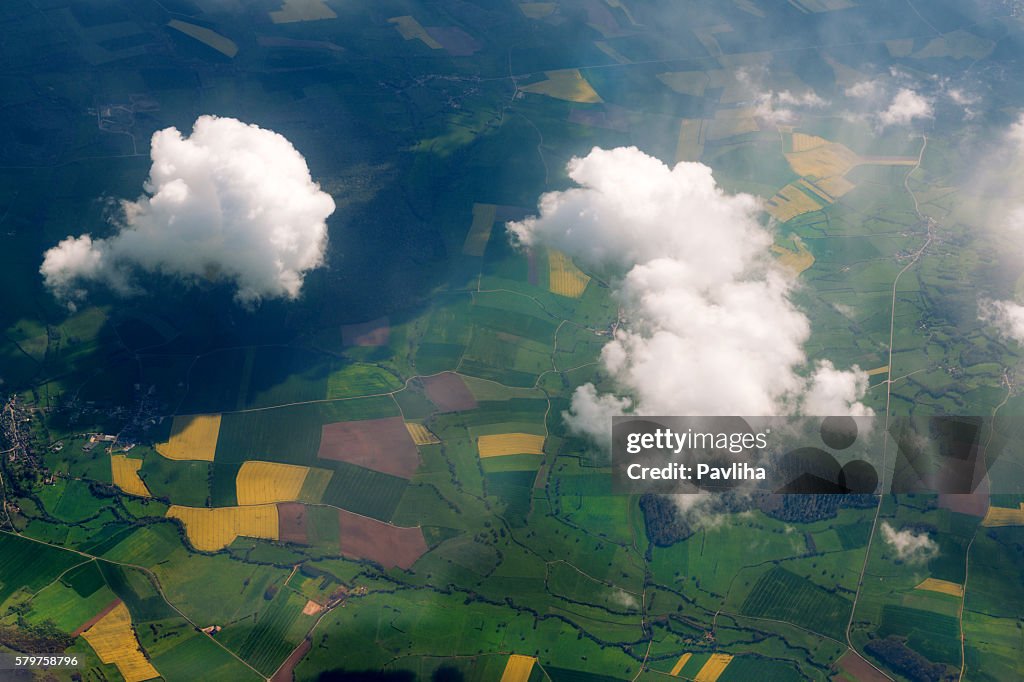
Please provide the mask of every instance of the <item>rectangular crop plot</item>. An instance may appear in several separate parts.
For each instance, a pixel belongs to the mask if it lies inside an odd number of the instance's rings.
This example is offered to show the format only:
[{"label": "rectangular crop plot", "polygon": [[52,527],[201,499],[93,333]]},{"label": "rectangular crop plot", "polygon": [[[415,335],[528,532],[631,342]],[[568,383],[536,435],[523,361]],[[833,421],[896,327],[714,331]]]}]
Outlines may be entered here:
[{"label": "rectangular crop plot", "polygon": [[509,657],[501,678],[501,682],[526,682],[529,678],[536,660],[534,657],[512,654]]},{"label": "rectangular crop plot", "polygon": [[322,427],[320,447],[317,454],[318,458],[345,462],[376,471],[408,479],[416,472],[420,463],[419,453],[401,416],[388,418],[341,422],[327,424]]},{"label": "rectangular crop plot", "polygon": [[238,505],[246,505],[294,501],[299,499],[310,470],[308,467],[271,462],[252,460],[243,463],[236,477],[236,492]]},{"label": "rectangular crop plot", "polygon": [[410,568],[421,555],[428,549],[420,528],[403,528],[339,509],[339,529],[341,553],[350,557],[371,560],[387,568],[396,566],[405,569]]},{"label": "rectangular crop plot", "polygon": [[483,256],[490,237],[493,224],[495,222],[496,206],[492,204],[482,204],[476,203],[473,207],[473,220],[464,242],[462,252],[466,255],[479,257]]},{"label": "rectangular crop plot", "polygon": [[914,588],[917,590],[923,590],[936,592],[956,597],[963,597],[963,585],[944,580],[928,577]]},{"label": "rectangular crop plot", "polygon": [[781,567],[774,567],[761,576],[741,606],[741,614],[786,621],[836,639],[841,639],[853,604],[847,599],[831,593],[808,580]]},{"label": "rectangular crop plot", "polygon": [[427,445],[440,443],[440,440],[431,431],[421,424],[412,422],[406,422],[406,427],[411,437],[416,445]]},{"label": "rectangular crop plot", "polygon": [[545,436],[523,433],[506,433],[480,436],[478,440],[478,451],[481,458],[511,455],[526,454],[538,455],[543,454]]},{"label": "rectangular crop plot", "polygon": [[451,372],[444,372],[434,376],[423,378],[422,380],[428,399],[437,407],[438,411],[443,413],[470,410],[477,408],[477,401],[459,375]]},{"label": "rectangular crop plot", "polygon": [[307,509],[305,505],[295,502],[277,504],[279,532],[279,540],[286,542],[304,544],[308,543],[307,522]]},{"label": "rectangular crop plot", "polygon": [[221,414],[181,415],[174,417],[169,442],[156,444],[155,449],[166,458],[176,460],[190,460],[213,461],[216,451],[221,421]]},{"label": "rectangular crop plot", "polygon": [[227,547],[239,536],[277,540],[279,535],[278,514],[276,504],[264,504],[240,507],[206,508],[185,507],[173,505],[167,510],[167,517],[179,519],[184,525],[189,539],[193,546],[200,550],[214,552]]}]

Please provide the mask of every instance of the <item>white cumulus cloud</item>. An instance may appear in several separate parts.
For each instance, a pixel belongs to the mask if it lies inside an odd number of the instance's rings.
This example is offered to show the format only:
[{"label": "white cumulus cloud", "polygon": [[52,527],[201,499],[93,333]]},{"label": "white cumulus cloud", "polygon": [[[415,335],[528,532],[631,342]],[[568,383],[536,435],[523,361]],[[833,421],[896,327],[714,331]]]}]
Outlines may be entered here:
[{"label": "white cumulus cloud", "polygon": [[802,93],[794,93],[788,90],[783,90],[779,92],[771,91],[764,92],[758,95],[755,100],[755,114],[760,118],[765,119],[775,125],[788,125],[798,122],[802,111],[820,109],[828,106],[829,102],[810,90]]},{"label": "white cumulus cloud", "polygon": [[326,219],[335,211],[334,200],[313,181],[303,156],[280,134],[230,118],[200,116],[188,138],[173,127],[156,132],[152,137],[150,174],[138,199],[121,201],[114,234],[106,238],[68,237],[46,252],[40,271],[49,290],[72,305],[86,295],[86,284],[99,281],[121,294],[134,292],[133,273],[142,270],[194,280],[202,278],[232,282],[238,302],[252,306],[264,298],[297,298],[307,271],[322,265],[327,241]]},{"label": "white cumulus cloud", "polygon": [[909,88],[904,88],[899,89],[885,110],[879,113],[878,120],[883,127],[893,125],[906,125],[917,119],[928,119],[933,117],[932,100]]},{"label": "white cumulus cloud", "polygon": [[810,368],[803,347],[811,332],[808,318],[789,300],[794,280],[776,267],[768,252],[773,237],[761,221],[761,203],[749,194],[728,194],[717,186],[707,165],[683,162],[671,168],[634,147],[606,150],[595,148],[586,157],[572,159],[567,169],[577,187],[541,196],[538,215],[506,225],[515,243],[526,246],[546,245],[565,251],[589,267],[609,266],[627,272],[614,286],[626,319],[603,349],[600,361],[621,395],[602,394],[590,383],[577,388],[566,418],[573,430],[591,435],[598,442],[607,442],[611,415],[627,412],[640,415],[770,415],[790,413],[871,414],[859,401],[868,381],[859,368],[843,372],[824,362]]},{"label": "white cumulus cloud", "polygon": [[983,321],[990,323],[1005,337],[1012,339],[1020,343],[1024,343],[1024,306],[1012,301],[992,301],[984,300],[979,303],[979,318]]},{"label": "white cumulus cloud", "polygon": [[923,563],[935,558],[940,551],[935,541],[931,539],[927,533],[914,533],[910,528],[897,531],[887,522],[883,521],[880,527],[885,541],[893,550],[899,560],[912,564]]}]

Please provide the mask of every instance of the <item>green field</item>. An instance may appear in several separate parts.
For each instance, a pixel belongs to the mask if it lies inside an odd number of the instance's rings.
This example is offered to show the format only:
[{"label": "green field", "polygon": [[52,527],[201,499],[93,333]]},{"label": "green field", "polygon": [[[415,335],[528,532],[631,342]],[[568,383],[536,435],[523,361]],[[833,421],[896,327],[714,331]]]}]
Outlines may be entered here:
[{"label": "green field", "polygon": [[836,595],[781,567],[776,567],[765,572],[757,582],[741,607],[741,612],[746,615],[787,621],[836,639],[841,639],[853,604],[846,598]]}]

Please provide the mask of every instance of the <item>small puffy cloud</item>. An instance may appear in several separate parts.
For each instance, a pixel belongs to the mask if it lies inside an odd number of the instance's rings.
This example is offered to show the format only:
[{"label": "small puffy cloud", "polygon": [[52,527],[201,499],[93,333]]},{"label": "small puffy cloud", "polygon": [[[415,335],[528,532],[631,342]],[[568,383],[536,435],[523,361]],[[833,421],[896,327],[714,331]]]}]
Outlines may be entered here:
[{"label": "small puffy cloud", "polygon": [[912,564],[924,563],[936,557],[939,552],[938,544],[925,533],[916,533],[909,529],[897,531],[887,522],[883,521],[880,527],[884,540],[892,549],[899,560]]},{"label": "small puffy cloud", "polygon": [[993,325],[1003,337],[1015,340],[1019,343],[1024,343],[1024,306],[1011,301],[990,301],[986,300],[979,303],[979,319]]},{"label": "small puffy cloud", "polygon": [[859,401],[868,380],[858,368],[844,373],[826,362],[809,369],[803,346],[810,334],[809,319],[789,300],[794,281],[776,267],[768,252],[773,237],[761,222],[761,205],[752,195],[724,193],[704,164],[682,162],[671,168],[633,147],[608,150],[594,148],[586,157],[573,159],[567,169],[577,187],[541,196],[538,216],[507,224],[514,244],[557,247],[590,267],[611,266],[626,272],[613,286],[626,318],[602,350],[601,364],[622,396],[600,392],[590,383],[577,388],[565,420],[572,429],[607,444],[611,416],[628,412],[639,415],[778,415],[806,409],[828,409],[830,414],[870,414]]},{"label": "small puffy cloud", "polygon": [[843,371],[836,368],[830,360],[821,360],[816,363],[815,369],[807,382],[805,391],[802,397],[801,412],[806,415],[828,416],[833,415],[870,416],[873,411],[858,402],[868,388],[868,377],[866,373],[858,371]]},{"label": "small puffy cloud", "polygon": [[883,95],[885,89],[882,83],[876,80],[866,80],[858,82],[851,86],[845,89],[844,94],[849,98],[875,100]]},{"label": "small puffy cloud", "polygon": [[156,132],[152,137],[150,174],[138,199],[121,201],[114,234],[105,238],[69,237],[45,253],[40,271],[49,290],[71,304],[85,297],[88,282],[103,283],[122,295],[134,291],[133,276],[138,271],[160,273],[194,281],[202,278],[232,282],[237,301],[252,306],[264,298],[297,298],[307,272],[322,265],[327,241],[326,219],[335,211],[334,200],[313,181],[303,156],[280,134],[229,118],[200,116],[188,138],[172,127]]},{"label": "small puffy cloud", "polygon": [[755,115],[776,125],[788,125],[799,121],[801,111],[811,109],[820,109],[828,106],[829,102],[810,90],[802,93],[793,93],[787,90],[779,92],[771,91],[760,94],[755,101]]},{"label": "small puffy cloud", "polygon": [[906,125],[917,119],[927,119],[933,117],[932,101],[909,88],[901,88],[892,99],[887,109],[881,112],[878,117],[879,122],[883,127],[894,125]]},{"label": "small puffy cloud", "polygon": [[1018,151],[1024,152],[1024,112],[1018,116],[1018,118],[1010,126],[1007,132],[1007,139],[1016,146]]},{"label": "small puffy cloud", "polygon": [[933,97],[922,94],[921,87],[935,91],[935,84],[918,84],[909,76],[900,72],[891,72],[888,78],[879,78],[861,81],[845,89],[844,93],[847,98],[854,100],[854,112],[846,112],[846,118],[869,121],[880,130],[887,127],[909,125],[915,121],[934,118]]}]

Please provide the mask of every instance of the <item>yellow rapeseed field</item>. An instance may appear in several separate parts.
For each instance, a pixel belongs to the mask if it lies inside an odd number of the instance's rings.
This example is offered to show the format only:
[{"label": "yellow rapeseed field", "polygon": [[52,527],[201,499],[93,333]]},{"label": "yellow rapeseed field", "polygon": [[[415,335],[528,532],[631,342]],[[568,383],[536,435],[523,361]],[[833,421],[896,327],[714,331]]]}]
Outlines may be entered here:
[{"label": "yellow rapeseed field", "polygon": [[582,75],[578,69],[562,69],[564,70],[546,71],[547,80],[519,87],[523,92],[545,95],[556,99],[584,103],[599,103],[603,101],[599,95]]},{"label": "yellow rapeseed field", "polygon": [[273,462],[249,460],[243,463],[236,477],[236,492],[238,505],[250,505],[298,500],[309,470],[308,467]]},{"label": "yellow rapeseed field", "polygon": [[767,212],[781,222],[785,222],[800,214],[818,210],[823,206],[797,187],[794,183],[790,183],[781,189],[775,196],[768,200],[766,208]]},{"label": "yellow rapeseed field", "polygon": [[83,632],[83,636],[104,664],[114,663],[127,682],[140,682],[158,677],[159,673],[144,655],[132,626],[128,609],[125,604],[121,603],[88,629]]},{"label": "yellow rapeseed field", "polygon": [[443,49],[443,46],[430,36],[420,23],[416,19],[411,16],[402,16],[389,18],[388,22],[392,23],[405,40],[411,40],[418,39],[432,49]]},{"label": "yellow rapeseed field", "polygon": [[680,657],[676,663],[673,667],[669,674],[673,676],[678,676],[678,675],[689,660],[693,654],[690,653],[683,653]]},{"label": "yellow rapeseed field", "polygon": [[473,207],[473,219],[462,249],[463,254],[478,257],[484,255],[496,216],[496,205],[475,203]]},{"label": "yellow rapeseed field", "polygon": [[187,534],[193,546],[203,551],[217,551],[229,545],[239,536],[277,540],[279,536],[279,528],[277,507],[274,503],[238,507],[202,508],[173,505],[167,510],[166,517],[180,519],[185,526]]},{"label": "yellow rapeseed field", "polygon": [[828,141],[821,138],[793,133],[793,152],[784,155],[793,170],[800,176],[815,178],[827,178],[844,175],[851,169],[861,163],[861,158],[854,152],[843,144]]},{"label": "yellow rapeseed field", "polygon": [[480,436],[478,440],[478,449],[480,457],[484,458],[498,456],[520,454],[543,454],[543,449],[545,438],[542,436],[523,433],[508,433],[502,434]]},{"label": "yellow rapeseed field", "polygon": [[734,656],[726,654],[712,654],[708,660],[694,678],[695,682],[715,682],[724,671],[731,661]]},{"label": "yellow rapeseed field", "polygon": [[211,29],[174,19],[168,22],[168,26],[177,30],[205,44],[232,59],[238,53],[238,47],[234,42],[222,35],[217,33]]},{"label": "yellow rapeseed field", "polygon": [[982,521],[982,526],[989,527],[1011,526],[1024,525],[1024,503],[1022,503],[1019,508],[990,507],[986,515]]},{"label": "yellow rapeseed field", "polygon": [[776,254],[778,262],[795,276],[810,268],[815,261],[814,257],[806,247],[801,239],[797,236],[793,235],[792,240],[797,249],[793,250],[777,245],[772,245],[771,250]]},{"label": "yellow rapeseed field", "polygon": [[963,597],[963,585],[940,579],[928,578],[915,587],[915,589],[937,592],[957,597]]},{"label": "yellow rapeseed field", "polygon": [[843,196],[856,187],[856,185],[842,176],[835,176],[817,180],[815,184],[818,188],[830,195],[834,200]]},{"label": "yellow rapeseed field", "polygon": [[534,657],[512,654],[509,658],[507,662],[501,678],[501,682],[526,682],[529,678],[534,664],[536,660]]},{"label": "yellow rapeseed field", "polygon": [[139,476],[138,472],[142,465],[143,461],[138,459],[132,459],[120,454],[111,455],[112,480],[113,484],[130,494],[149,498],[151,494],[144,482]]},{"label": "yellow rapeseed field", "polygon": [[221,414],[208,414],[206,415],[180,415],[174,417],[170,437],[168,443],[158,443],[155,447],[160,454],[169,459],[176,460],[191,460],[214,461],[221,420]]},{"label": "yellow rapeseed field", "polygon": [[559,251],[553,249],[548,251],[549,271],[549,289],[552,293],[573,298],[579,298],[584,292],[591,278],[578,269],[569,257]]},{"label": "yellow rapeseed field", "polygon": [[420,424],[407,421],[405,425],[411,437],[416,445],[426,445],[440,443],[440,439],[424,426]]}]

